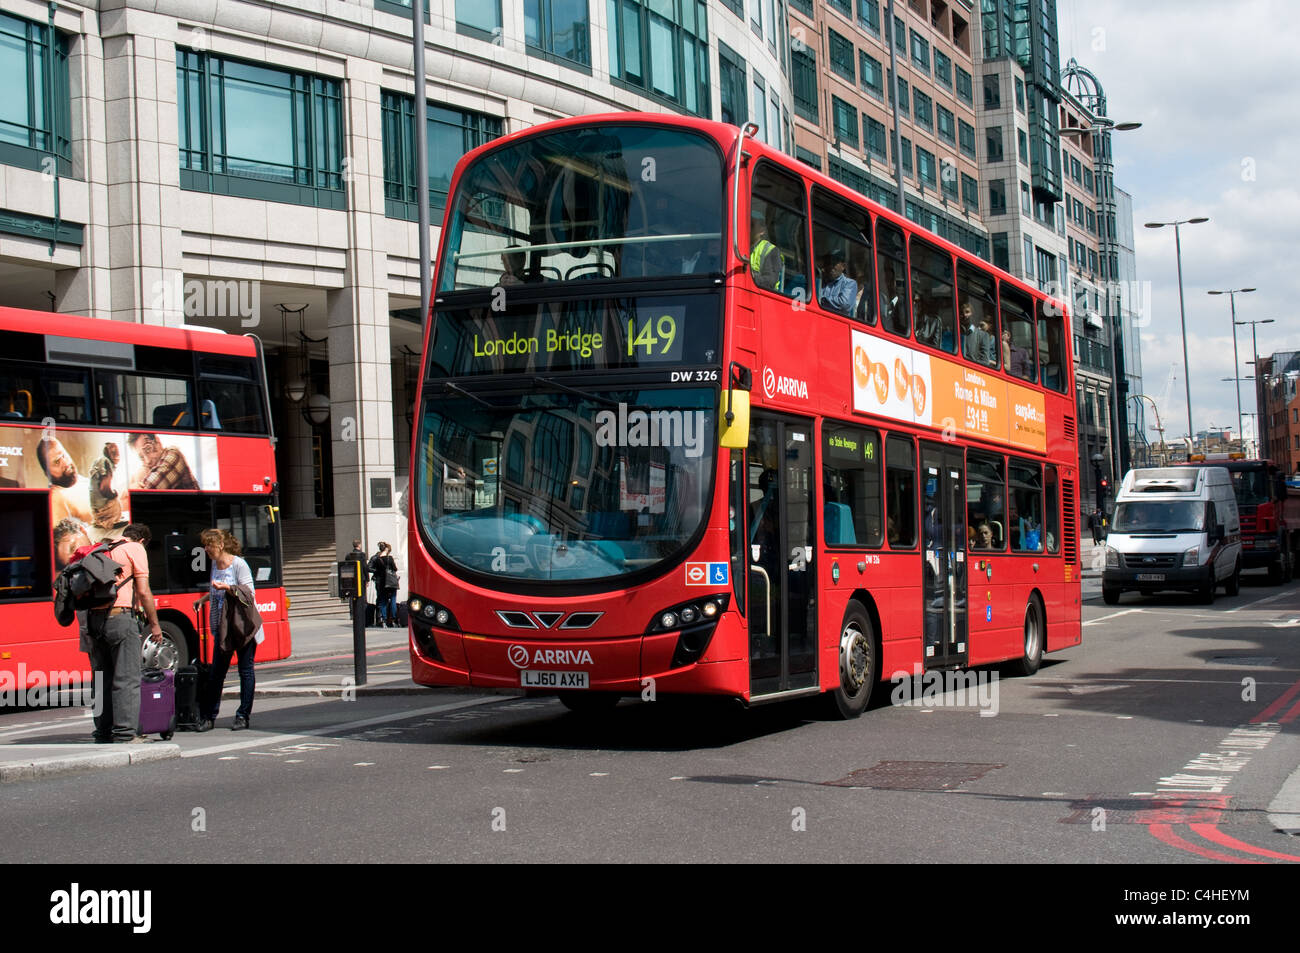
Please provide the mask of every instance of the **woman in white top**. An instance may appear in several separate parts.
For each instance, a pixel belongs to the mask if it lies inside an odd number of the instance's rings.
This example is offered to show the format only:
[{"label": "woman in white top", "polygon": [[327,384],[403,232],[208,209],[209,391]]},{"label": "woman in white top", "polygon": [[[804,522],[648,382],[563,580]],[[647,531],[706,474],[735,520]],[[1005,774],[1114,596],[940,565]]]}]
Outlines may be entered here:
[{"label": "woman in white top", "polygon": [[248,729],[255,688],[254,659],[257,646],[264,638],[261,629],[242,646],[232,646],[224,650],[216,641],[216,633],[220,632],[221,614],[227,606],[229,589],[245,585],[251,592],[254,588],[251,570],[245,560],[241,558],[242,546],[230,530],[210,529],[199,534],[210,564],[210,591],[193,604],[197,615],[205,601],[210,603],[209,632],[213,639],[211,677],[201,713],[199,731],[212,730],[219,711],[221,691],[233,655],[238,655],[238,668],[240,680],[240,703],[231,730]]}]

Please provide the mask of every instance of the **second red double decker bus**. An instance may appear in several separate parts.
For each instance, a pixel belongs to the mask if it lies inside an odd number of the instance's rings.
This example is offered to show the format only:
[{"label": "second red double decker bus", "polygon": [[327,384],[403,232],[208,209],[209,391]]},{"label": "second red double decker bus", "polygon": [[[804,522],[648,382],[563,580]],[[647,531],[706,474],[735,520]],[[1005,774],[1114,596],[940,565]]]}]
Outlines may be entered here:
[{"label": "second red double decker bus", "polygon": [[731,126],[671,116],[623,114],[558,121],[495,141],[467,155],[457,168],[443,232],[413,442],[410,592],[412,674],[418,683],[554,690],[570,708],[597,708],[646,691],[730,695],[751,703],[825,693],[835,712],[855,716],[885,676],[1004,662],[1032,674],[1044,653],[1080,642],[1073,372],[1062,305]]}]

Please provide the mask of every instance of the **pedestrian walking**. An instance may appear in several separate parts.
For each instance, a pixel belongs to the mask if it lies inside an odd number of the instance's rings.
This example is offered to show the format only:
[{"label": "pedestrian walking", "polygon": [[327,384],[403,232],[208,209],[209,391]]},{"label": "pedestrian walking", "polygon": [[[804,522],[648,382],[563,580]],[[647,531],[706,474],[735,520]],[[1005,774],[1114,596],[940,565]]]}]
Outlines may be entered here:
[{"label": "pedestrian walking", "polygon": [[1090,515],[1089,520],[1089,524],[1092,531],[1093,541],[1095,545],[1100,545],[1104,537],[1103,530],[1104,526],[1104,522],[1100,509],[1094,509]]},{"label": "pedestrian walking", "polygon": [[397,614],[396,595],[400,585],[400,580],[390,544],[381,541],[378,545],[378,550],[370,561],[370,572],[374,579],[378,595],[378,606],[379,624],[384,627],[397,627]]}]

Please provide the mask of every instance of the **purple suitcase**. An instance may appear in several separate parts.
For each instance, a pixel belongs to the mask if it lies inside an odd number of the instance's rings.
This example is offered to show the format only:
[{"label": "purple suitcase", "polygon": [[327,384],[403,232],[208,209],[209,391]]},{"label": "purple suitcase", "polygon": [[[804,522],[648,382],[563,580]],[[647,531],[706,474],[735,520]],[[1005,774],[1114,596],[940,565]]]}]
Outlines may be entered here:
[{"label": "purple suitcase", "polygon": [[141,677],[141,700],[139,720],[139,731],[140,735],[159,734],[163,740],[169,740],[175,731],[175,689],[174,680],[175,674],[173,670],[145,669]]}]

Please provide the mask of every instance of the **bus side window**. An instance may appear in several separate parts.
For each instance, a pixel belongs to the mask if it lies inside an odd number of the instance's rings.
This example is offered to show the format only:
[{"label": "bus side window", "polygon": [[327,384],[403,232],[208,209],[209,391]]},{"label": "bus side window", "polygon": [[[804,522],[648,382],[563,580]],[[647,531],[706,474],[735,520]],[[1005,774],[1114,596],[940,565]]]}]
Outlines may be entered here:
[{"label": "bus side window", "polygon": [[989,275],[963,262],[957,267],[958,309],[958,321],[961,338],[961,350],[964,357],[982,366],[997,368],[999,361],[997,310],[994,281]]},{"label": "bus side window", "polygon": [[1046,552],[1054,554],[1059,552],[1060,529],[1059,508],[1060,487],[1056,467],[1048,464],[1045,468],[1045,488],[1044,537]]},{"label": "bus side window", "polygon": [[915,449],[910,438],[899,436],[889,436],[886,442],[886,458],[887,538],[892,548],[911,548],[917,544],[917,511]]},{"label": "bus side window", "polygon": [[877,219],[877,248],[879,303],[882,326],[887,330],[902,337],[910,336],[911,323],[907,285],[907,268],[904,241],[901,229],[883,220]]},{"label": "bus side window", "polygon": [[1002,319],[1001,347],[1004,369],[1015,376],[1031,382],[1037,380],[1036,365],[1036,352],[1032,314],[1032,301],[1028,296],[1007,284],[1001,284],[1000,289],[1000,299]]},{"label": "bus side window", "polygon": [[967,522],[972,538],[972,549],[1004,550],[1006,546],[1006,518],[1004,472],[1003,457],[971,451],[967,456],[966,490],[967,496]]},{"label": "bus side window", "polygon": [[949,254],[930,244],[913,237],[910,249],[912,294],[915,314],[915,339],[922,344],[951,353],[956,349],[955,319],[953,301],[953,262]]},{"label": "bus side window", "polygon": [[811,297],[807,252],[807,220],[803,187],[798,179],[780,170],[770,162],[761,162],[754,173],[750,217],[750,265],[752,278],[758,287],[807,302]]},{"label": "bus side window", "polygon": [[817,299],[820,306],[828,310],[868,324],[875,324],[874,297],[874,263],[872,259],[870,219],[866,212],[852,207],[819,188],[813,191],[813,238],[814,258],[818,266],[817,283]]},{"label": "bus side window", "polygon": [[1042,480],[1039,464],[1013,461],[1009,469],[1012,509],[1010,531],[1012,549],[1019,552],[1043,552],[1043,527]]},{"label": "bus side window", "polygon": [[1040,364],[1040,382],[1044,387],[1059,392],[1064,392],[1066,377],[1064,369],[1064,347],[1061,315],[1048,313],[1051,305],[1048,299],[1044,299],[1039,302],[1038,341]]}]

